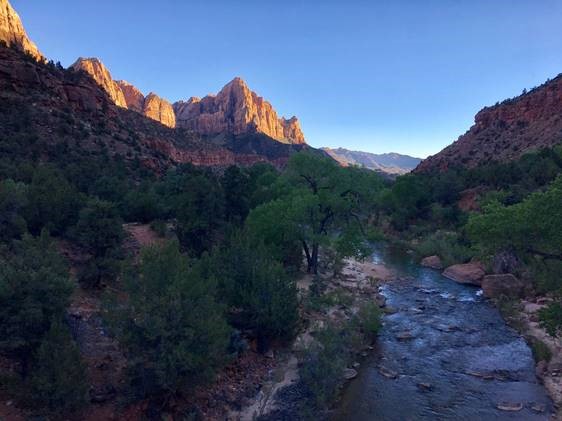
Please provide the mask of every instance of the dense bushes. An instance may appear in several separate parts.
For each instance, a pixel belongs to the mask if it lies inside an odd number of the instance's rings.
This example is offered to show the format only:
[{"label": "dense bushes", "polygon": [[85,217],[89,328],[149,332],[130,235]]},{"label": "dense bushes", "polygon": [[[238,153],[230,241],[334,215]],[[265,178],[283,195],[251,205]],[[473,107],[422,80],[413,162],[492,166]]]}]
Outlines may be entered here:
[{"label": "dense bushes", "polygon": [[16,359],[20,362],[20,378],[15,383],[27,391],[35,408],[45,408],[52,412],[64,411],[77,409],[85,402],[86,384],[85,373],[75,344],[63,322],[72,289],[67,269],[62,259],[54,248],[47,234],[43,232],[39,238],[34,238],[27,235],[21,240],[14,241],[9,248],[4,246],[0,251],[0,353]]},{"label": "dense bushes", "polygon": [[159,397],[176,394],[181,390],[189,390],[200,384],[210,380],[215,369],[224,363],[229,334],[229,330],[223,315],[223,308],[216,302],[215,285],[202,275],[199,263],[191,261],[180,253],[177,243],[170,243],[164,246],[146,249],[143,253],[138,267],[132,267],[126,272],[125,289],[129,299],[124,303],[114,303],[109,308],[109,318],[116,334],[127,353],[131,385],[138,397]]},{"label": "dense bushes", "polygon": [[273,259],[269,250],[261,243],[254,243],[242,234],[237,234],[230,242],[228,246],[214,254],[207,262],[210,277],[218,280],[222,297],[229,307],[236,310],[233,322],[243,328],[255,330],[261,348],[266,348],[270,339],[288,339],[295,331],[298,320],[298,305],[295,281],[289,277],[281,264]]}]

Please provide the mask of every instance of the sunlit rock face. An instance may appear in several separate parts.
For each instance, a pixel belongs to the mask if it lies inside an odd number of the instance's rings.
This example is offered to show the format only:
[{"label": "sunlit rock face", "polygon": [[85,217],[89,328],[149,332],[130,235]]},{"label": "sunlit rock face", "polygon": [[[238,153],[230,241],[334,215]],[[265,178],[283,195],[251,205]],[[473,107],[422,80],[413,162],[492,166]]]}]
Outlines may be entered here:
[{"label": "sunlit rock face", "polygon": [[284,143],[299,144],[305,143],[305,139],[300,127],[297,117],[287,120],[279,117],[271,104],[250,90],[244,81],[240,78],[236,78],[229,83],[216,95],[209,95],[202,99],[193,97],[186,101],[181,101],[174,104],[177,126],[189,129],[204,135],[214,135],[225,133],[237,135],[251,133],[262,133],[274,139]]},{"label": "sunlit rock face", "polygon": [[19,16],[10,4],[8,0],[0,0],[0,40],[7,44],[9,46],[17,48],[22,51],[24,51],[39,61],[44,61],[45,57],[40,52],[35,44],[29,39]]},{"label": "sunlit rock face", "polygon": [[84,71],[91,75],[94,80],[106,91],[113,102],[120,107],[127,108],[125,97],[119,85],[113,80],[109,71],[99,59],[95,58],[79,58],[71,67],[75,69]]},{"label": "sunlit rock face", "polygon": [[116,82],[122,91],[125,98],[126,103],[128,109],[141,113],[143,112],[144,106],[145,98],[141,91],[131,84],[123,80],[121,80]]},{"label": "sunlit rock face", "polygon": [[145,97],[140,90],[131,84],[125,81],[114,81],[109,71],[99,59],[95,58],[80,58],[71,66],[77,70],[82,70],[90,74],[95,81],[106,91],[113,102],[120,107],[129,109],[142,114],[166,126],[175,128],[175,115],[171,104],[157,95],[152,93]]},{"label": "sunlit rock face", "polygon": [[176,127],[176,120],[173,108],[171,104],[154,93],[150,93],[144,100],[142,114],[167,126],[172,128]]}]

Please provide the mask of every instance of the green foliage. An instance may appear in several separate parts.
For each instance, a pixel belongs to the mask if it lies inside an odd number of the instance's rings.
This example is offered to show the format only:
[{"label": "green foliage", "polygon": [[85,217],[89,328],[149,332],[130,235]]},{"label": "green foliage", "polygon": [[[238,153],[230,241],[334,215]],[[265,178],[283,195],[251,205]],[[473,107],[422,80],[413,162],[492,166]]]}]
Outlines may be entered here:
[{"label": "green foliage", "polygon": [[223,308],[216,302],[214,283],[202,276],[199,266],[181,254],[176,243],[170,243],[164,246],[145,249],[142,254],[139,266],[130,268],[125,277],[128,300],[125,304],[114,304],[109,307],[109,320],[128,356],[131,385],[139,398],[178,394],[182,390],[188,390],[211,379],[216,368],[224,362],[228,338],[228,329],[223,314]]},{"label": "green foliage", "polygon": [[49,166],[40,166],[35,171],[30,185],[28,191],[28,197],[29,203],[26,209],[25,218],[32,233],[37,234],[45,227],[49,229],[52,234],[61,234],[76,221],[82,202],[82,198],[61,173],[60,171]]},{"label": "green foliage", "polygon": [[348,362],[350,353],[347,342],[346,333],[342,330],[333,327],[329,327],[318,333],[316,339],[307,350],[299,371],[300,376],[303,386],[310,396],[312,406],[316,408],[328,408],[335,397],[342,380],[342,376]]},{"label": "green foliage", "polygon": [[246,329],[254,329],[257,333],[260,344],[266,346],[268,340],[276,338],[281,339],[287,339],[294,333],[298,320],[298,305],[295,281],[288,277],[282,265],[272,258],[268,249],[261,243],[254,243],[239,233],[232,239],[227,247],[215,253],[208,262],[210,276],[219,280],[221,294],[229,306],[238,309],[236,322]]},{"label": "green foliage", "polygon": [[558,302],[550,303],[546,308],[540,310],[539,313],[540,323],[542,327],[546,329],[550,336],[555,336],[561,332],[562,332],[562,303]]},{"label": "green foliage", "polygon": [[73,236],[77,242],[88,250],[96,257],[102,257],[107,256],[108,252],[119,248],[123,239],[124,235],[122,227],[122,221],[116,209],[112,203],[92,198],[80,212],[78,221],[73,229]]},{"label": "green foliage", "polygon": [[330,325],[316,334],[315,339],[305,351],[299,371],[300,378],[307,395],[307,399],[303,404],[304,413],[312,411],[325,409],[331,406],[343,381],[343,375],[345,368],[353,361],[354,351],[362,344],[362,339],[353,321],[342,326]]},{"label": "green foliage", "polygon": [[111,281],[119,271],[119,260],[122,256],[121,249],[121,244],[124,237],[122,222],[115,207],[112,203],[92,198],[80,212],[78,222],[71,230],[71,236],[81,245],[93,255],[81,270],[78,277],[83,287],[94,288],[105,282]]},{"label": "green foliage", "polygon": [[357,319],[360,326],[367,340],[373,341],[379,332],[382,327],[382,313],[379,307],[376,303],[366,303],[361,306],[357,315]]},{"label": "green foliage", "polygon": [[549,362],[552,358],[552,354],[548,346],[541,341],[537,339],[531,338],[530,341],[531,348],[535,362],[537,363],[541,361]]},{"label": "green foliage", "polygon": [[30,358],[39,346],[45,334],[50,329],[52,320],[61,320],[67,307],[72,289],[72,285],[68,277],[68,271],[62,259],[56,251],[45,231],[39,238],[24,236],[23,240],[14,242],[12,249],[0,249],[0,351],[14,357],[19,358],[22,363],[23,374],[26,375]]},{"label": "green foliage", "polygon": [[77,410],[86,404],[87,387],[85,367],[82,363],[78,349],[66,327],[59,320],[54,320],[44,338],[35,356],[33,370],[30,380],[31,398],[35,406],[48,408],[52,412],[60,413]]},{"label": "green foliage", "polygon": [[15,238],[21,238],[22,235],[27,232],[27,223],[23,215],[24,211],[28,205],[28,199],[27,186],[22,183],[17,183],[10,179],[0,182],[0,238],[7,240]]},{"label": "green foliage", "polygon": [[494,201],[486,207],[483,214],[475,214],[471,216],[467,225],[467,232],[476,245],[485,253],[492,253],[498,250],[512,250],[532,263],[542,275],[544,286],[550,283],[549,290],[562,290],[562,283],[554,278],[549,283],[548,279],[556,275],[549,275],[549,268],[558,268],[562,258],[561,252],[562,248],[562,206],[562,176],[560,176],[543,192],[536,192],[526,198],[523,202],[510,206],[504,206]]},{"label": "green foliage", "polygon": [[425,257],[435,255],[439,256],[446,267],[457,263],[464,263],[470,260],[474,254],[463,240],[457,233],[448,231],[438,231],[425,238],[418,244],[413,247],[420,257]]},{"label": "green foliage", "polygon": [[278,190],[280,195],[278,199],[259,206],[249,214],[248,226],[252,235],[263,238],[268,246],[275,245],[288,253],[283,253],[284,260],[289,256],[295,255],[297,244],[303,249],[307,262],[307,270],[312,273],[317,273],[320,247],[335,247],[342,256],[362,256],[367,252],[366,235],[364,228],[367,216],[374,207],[373,198],[382,187],[382,182],[378,176],[371,172],[352,168],[346,169],[339,167],[333,160],[306,153],[298,153],[291,158],[285,171],[278,180]]}]

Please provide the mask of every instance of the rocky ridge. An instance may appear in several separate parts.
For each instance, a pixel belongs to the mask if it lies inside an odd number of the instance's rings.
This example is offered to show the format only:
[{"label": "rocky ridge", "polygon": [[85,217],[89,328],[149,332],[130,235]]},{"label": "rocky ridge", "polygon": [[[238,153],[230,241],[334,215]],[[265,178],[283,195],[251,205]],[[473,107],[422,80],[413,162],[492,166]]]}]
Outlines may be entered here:
[{"label": "rocky ridge", "polygon": [[174,104],[178,127],[183,127],[204,135],[217,135],[223,133],[228,133],[236,135],[248,133],[262,133],[278,141],[285,143],[304,144],[305,140],[298,120],[295,116],[290,119],[279,118],[271,104],[251,90],[242,79],[237,77],[229,83],[216,95],[209,95],[203,98],[192,97],[187,101],[180,101]]},{"label": "rocky ridge", "polygon": [[19,16],[10,4],[8,0],[0,0],[0,41],[3,41],[7,45],[18,49],[32,56],[37,60],[44,61],[45,58],[38,49],[36,45],[31,41],[26,32]]},{"label": "rocky ridge", "polygon": [[504,101],[493,106],[484,108],[475,116],[475,124],[455,142],[437,154],[426,159],[416,168],[415,172],[425,172],[442,171],[455,167],[473,167],[493,161],[503,162],[517,159],[527,152],[547,147],[552,147],[562,142],[562,74],[555,78],[515,98]]},{"label": "rocky ridge", "polygon": [[342,148],[333,149],[329,148],[322,148],[323,151],[344,166],[354,165],[389,174],[395,175],[399,175],[407,173],[413,170],[421,161],[421,159],[396,153],[375,154],[361,151],[353,151]]}]

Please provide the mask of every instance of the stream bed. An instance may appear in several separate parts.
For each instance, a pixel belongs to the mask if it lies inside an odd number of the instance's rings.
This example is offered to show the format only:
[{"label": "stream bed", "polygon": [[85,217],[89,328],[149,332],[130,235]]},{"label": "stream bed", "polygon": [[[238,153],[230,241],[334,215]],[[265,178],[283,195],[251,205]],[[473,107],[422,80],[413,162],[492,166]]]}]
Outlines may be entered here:
[{"label": "stream bed", "polygon": [[401,280],[387,283],[381,288],[389,306],[397,312],[386,316],[374,355],[364,361],[358,377],[347,386],[338,409],[332,418],[337,421],[408,420],[549,420],[553,412],[552,402],[535,375],[535,365],[531,350],[515,330],[506,325],[498,310],[481,296],[478,288],[459,284],[444,277],[437,271],[421,267],[405,252],[385,246],[373,255],[374,263],[383,263],[397,272]]}]

